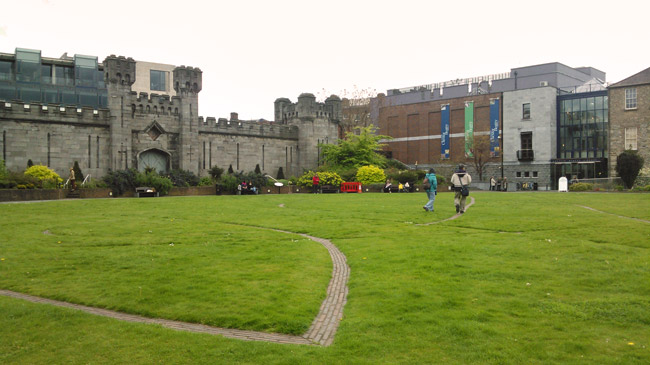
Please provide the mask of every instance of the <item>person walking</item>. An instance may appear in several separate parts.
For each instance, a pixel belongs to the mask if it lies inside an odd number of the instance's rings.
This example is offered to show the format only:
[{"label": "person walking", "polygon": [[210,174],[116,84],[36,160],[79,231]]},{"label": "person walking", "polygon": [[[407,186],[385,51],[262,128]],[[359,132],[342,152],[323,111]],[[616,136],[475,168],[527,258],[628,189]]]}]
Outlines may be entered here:
[{"label": "person walking", "polygon": [[451,182],[453,186],[453,190],[455,191],[454,202],[457,213],[464,213],[465,209],[466,195],[464,196],[462,193],[463,187],[468,187],[471,183],[471,176],[466,172],[464,164],[459,164],[457,169],[451,178]]},{"label": "person walking", "polygon": [[320,180],[318,175],[316,174],[315,174],[312,179],[312,184],[313,192],[314,194],[318,193],[319,185]]},{"label": "person walking", "polygon": [[430,168],[428,173],[425,175],[425,179],[428,181],[429,187],[428,189],[424,189],[427,195],[428,201],[423,208],[428,212],[434,212],[434,205],[435,197],[437,193],[437,180],[434,169]]}]

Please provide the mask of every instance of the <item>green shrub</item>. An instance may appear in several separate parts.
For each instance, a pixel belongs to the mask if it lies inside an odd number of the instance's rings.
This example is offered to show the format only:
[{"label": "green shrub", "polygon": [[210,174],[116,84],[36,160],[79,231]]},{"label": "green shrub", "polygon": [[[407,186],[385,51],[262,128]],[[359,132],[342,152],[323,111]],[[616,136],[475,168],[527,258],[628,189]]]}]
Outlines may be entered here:
[{"label": "green shrub", "polygon": [[387,179],[389,179],[393,182],[397,182],[404,183],[408,181],[411,185],[420,181],[418,174],[416,170],[402,170],[390,169],[386,171],[386,175]]},{"label": "green shrub", "polygon": [[138,186],[149,187],[153,187],[161,196],[168,195],[169,191],[174,185],[170,179],[166,177],[162,176],[155,172],[148,172],[144,173],[137,173],[135,181]]},{"label": "green shrub", "polygon": [[237,187],[238,185],[241,181],[236,177],[231,174],[227,174],[222,176],[220,182],[223,187],[223,191],[234,193],[237,191]]},{"label": "green shrub", "polygon": [[386,176],[381,168],[373,165],[365,166],[360,167],[357,171],[356,177],[356,181],[364,184],[382,183],[386,181]]},{"label": "green shrub", "polygon": [[168,177],[172,182],[174,186],[181,187],[196,186],[199,184],[200,178],[191,171],[178,169],[175,169],[169,172]]},{"label": "green shrub", "polygon": [[23,175],[30,176],[36,178],[39,182],[41,186],[44,181],[50,181],[56,185],[63,182],[63,180],[57,173],[50,169],[46,166],[40,165],[34,165],[26,170]]},{"label": "green shrub", "polygon": [[136,177],[138,173],[135,169],[132,168],[127,170],[121,170],[109,172],[107,175],[102,178],[102,180],[113,192],[114,196],[118,196],[123,194],[127,191],[134,191],[136,186]]},{"label": "green shrub", "polygon": [[75,174],[75,178],[77,185],[82,185],[80,184],[84,181],[84,177],[83,173],[80,168],[79,165],[78,161],[75,161],[73,166],[73,170]]},{"label": "green shrub", "polygon": [[593,191],[593,184],[589,183],[574,183],[569,186],[569,191]]},{"label": "green shrub", "polygon": [[625,188],[621,185],[617,185],[616,188],[617,191],[623,191],[624,189]]},{"label": "green shrub", "polygon": [[200,179],[198,186],[209,186],[214,185],[214,181],[213,178],[209,177],[204,177]]},{"label": "green shrub", "polygon": [[[337,173],[324,171],[325,172],[318,172],[319,180],[319,185],[330,185],[339,186],[344,181]],[[296,183],[297,185],[305,187],[313,187],[312,179],[316,172],[309,170],[299,178]]]},{"label": "green shrub", "polygon": [[219,167],[215,165],[210,168],[209,173],[213,180],[214,179],[216,182],[221,177],[224,171],[224,169],[220,168]]},{"label": "green shrub", "polygon": [[283,172],[283,168],[281,167],[279,167],[276,177],[278,179],[284,179],[285,177],[284,173]]},{"label": "green shrub", "polygon": [[635,181],[644,164],[644,160],[636,151],[630,150],[626,150],[617,156],[616,165],[616,172],[618,176],[620,176],[623,181],[628,189],[633,187]]},{"label": "green shrub", "polygon": [[8,176],[8,171],[5,164],[4,160],[0,159],[0,180],[6,179]]}]

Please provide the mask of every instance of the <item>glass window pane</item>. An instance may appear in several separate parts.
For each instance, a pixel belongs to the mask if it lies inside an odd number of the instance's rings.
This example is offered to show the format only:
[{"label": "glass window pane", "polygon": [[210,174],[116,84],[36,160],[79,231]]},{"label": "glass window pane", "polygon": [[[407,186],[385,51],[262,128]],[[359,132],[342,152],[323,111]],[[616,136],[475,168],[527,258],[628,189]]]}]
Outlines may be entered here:
[{"label": "glass window pane", "polygon": [[166,91],[165,76],[165,71],[150,70],[150,88],[151,90],[162,91]]},{"label": "glass window pane", "polygon": [[9,81],[13,80],[13,73],[12,69],[13,65],[13,62],[9,61],[0,61],[0,80]]},{"label": "glass window pane", "polygon": [[603,97],[601,96],[597,97],[595,97],[595,108],[598,109],[603,109]]},{"label": "glass window pane", "polygon": [[75,92],[72,90],[64,90],[62,91],[61,92],[61,103],[68,105],[76,105],[77,103],[77,98]]},{"label": "glass window pane", "polygon": [[41,92],[40,88],[36,87],[21,86],[18,88],[19,98],[19,99],[25,102],[40,102],[41,100]]},{"label": "glass window pane", "polygon": [[0,100],[10,101],[11,100],[16,99],[16,90],[14,86],[5,84],[0,84]]}]

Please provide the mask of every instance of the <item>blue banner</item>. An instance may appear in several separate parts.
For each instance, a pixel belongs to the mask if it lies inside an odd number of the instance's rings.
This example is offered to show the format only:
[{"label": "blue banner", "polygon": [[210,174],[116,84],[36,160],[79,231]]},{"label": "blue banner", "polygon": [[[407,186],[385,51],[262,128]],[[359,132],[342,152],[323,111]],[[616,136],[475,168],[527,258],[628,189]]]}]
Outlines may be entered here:
[{"label": "blue banner", "polygon": [[497,99],[491,99],[490,102],[490,157],[498,157],[500,152],[499,138],[500,118],[500,105],[498,97]]},{"label": "blue banner", "polygon": [[450,159],[450,133],[449,135],[450,127],[450,105],[446,104],[441,106],[441,159]]}]

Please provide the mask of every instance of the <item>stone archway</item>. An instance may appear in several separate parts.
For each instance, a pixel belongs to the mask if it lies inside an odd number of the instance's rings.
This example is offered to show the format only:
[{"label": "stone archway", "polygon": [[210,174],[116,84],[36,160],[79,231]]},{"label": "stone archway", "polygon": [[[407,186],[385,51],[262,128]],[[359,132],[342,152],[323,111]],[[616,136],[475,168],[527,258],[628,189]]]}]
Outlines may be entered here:
[{"label": "stone archway", "polygon": [[170,158],[171,156],[168,152],[157,149],[148,149],[150,150],[143,151],[138,154],[138,171],[143,172],[148,168],[152,168],[160,174],[164,174],[168,172],[170,163]]}]

